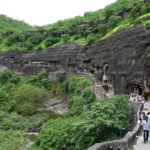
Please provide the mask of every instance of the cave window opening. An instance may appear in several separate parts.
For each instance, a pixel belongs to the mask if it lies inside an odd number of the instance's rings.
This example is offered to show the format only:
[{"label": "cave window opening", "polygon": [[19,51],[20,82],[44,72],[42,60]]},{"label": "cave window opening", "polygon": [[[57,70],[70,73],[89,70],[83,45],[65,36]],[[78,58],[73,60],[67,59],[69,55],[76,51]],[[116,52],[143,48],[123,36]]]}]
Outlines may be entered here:
[{"label": "cave window opening", "polygon": [[94,74],[96,72],[94,70],[90,70],[90,73]]},{"label": "cave window opening", "polygon": [[131,93],[138,95],[143,95],[143,91],[144,92],[142,87],[139,85],[131,85],[130,92]]}]

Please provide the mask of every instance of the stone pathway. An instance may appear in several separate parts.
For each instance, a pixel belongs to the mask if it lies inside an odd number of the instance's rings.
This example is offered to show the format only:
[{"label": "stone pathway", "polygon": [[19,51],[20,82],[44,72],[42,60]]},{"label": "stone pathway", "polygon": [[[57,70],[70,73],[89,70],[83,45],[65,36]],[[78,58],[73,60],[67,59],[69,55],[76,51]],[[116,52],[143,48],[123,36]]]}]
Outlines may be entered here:
[{"label": "stone pathway", "polygon": [[143,135],[141,134],[138,138],[136,144],[133,148],[133,150],[150,150],[150,139],[147,143],[143,143]]},{"label": "stone pathway", "polygon": [[[137,140],[135,145],[133,146],[133,150],[150,150],[150,138],[149,136],[149,141],[146,143],[143,142],[143,133],[141,133],[138,137],[137,135]],[[143,110],[147,115],[148,110],[150,113],[150,102],[146,102],[144,105],[144,110]]]}]

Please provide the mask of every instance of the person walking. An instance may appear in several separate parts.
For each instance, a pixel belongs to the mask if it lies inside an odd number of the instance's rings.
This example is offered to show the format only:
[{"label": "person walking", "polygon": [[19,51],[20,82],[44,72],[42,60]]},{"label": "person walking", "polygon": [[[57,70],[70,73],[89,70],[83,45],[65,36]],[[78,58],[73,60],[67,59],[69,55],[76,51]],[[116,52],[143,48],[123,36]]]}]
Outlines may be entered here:
[{"label": "person walking", "polygon": [[150,121],[149,121],[147,116],[145,116],[145,118],[142,123],[143,130],[144,134],[143,133],[144,142],[145,144],[148,140],[149,136],[150,125]]}]

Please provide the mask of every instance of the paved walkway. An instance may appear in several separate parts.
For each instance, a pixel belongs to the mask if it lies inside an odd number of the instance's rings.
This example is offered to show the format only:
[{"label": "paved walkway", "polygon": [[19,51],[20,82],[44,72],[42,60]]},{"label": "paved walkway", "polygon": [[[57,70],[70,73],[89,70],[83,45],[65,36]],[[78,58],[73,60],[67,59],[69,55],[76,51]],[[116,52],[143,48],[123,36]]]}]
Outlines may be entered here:
[{"label": "paved walkway", "polygon": [[[143,133],[141,133],[138,137],[137,135],[137,140],[135,146],[134,144],[133,150],[150,150],[150,138],[149,136],[149,141],[146,143],[143,142]],[[148,110],[150,113],[150,102],[146,102],[144,105],[144,110],[143,110],[147,115]]]},{"label": "paved walkway", "polygon": [[150,139],[147,143],[143,143],[143,135],[140,135],[137,140],[136,145],[135,144],[133,150],[150,150]]}]

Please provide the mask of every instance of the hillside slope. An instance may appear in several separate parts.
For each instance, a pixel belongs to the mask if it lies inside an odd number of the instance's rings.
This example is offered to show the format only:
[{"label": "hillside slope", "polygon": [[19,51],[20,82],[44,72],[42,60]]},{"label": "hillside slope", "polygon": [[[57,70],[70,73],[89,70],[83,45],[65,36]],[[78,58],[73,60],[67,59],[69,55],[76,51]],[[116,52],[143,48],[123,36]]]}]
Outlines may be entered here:
[{"label": "hillside slope", "polygon": [[0,34],[10,31],[18,31],[27,30],[31,30],[33,27],[22,21],[19,21],[8,17],[4,15],[0,15]]},{"label": "hillside slope", "polygon": [[[101,10],[95,12],[85,13],[85,17],[76,17],[72,19],[57,22],[56,24],[45,26],[35,30],[8,32],[0,36],[0,50],[5,52],[0,52],[0,70],[5,70],[0,72],[0,130],[0,144],[2,148],[7,150],[14,149],[19,149],[26,145],[27,140],[25,138],[26,131],[37,132],[41,130],[39,134],[35,139],[35,144],[30,150],[48,149],[59,150],[76,150],[84,150],[95,143],[114,139],[118,139],[123,136],[120,129],[126,129],[127,132],[132,121],[135,121],[135,117],[129,121],[131,112],[128,101],[128,96],[120,96],[102,101],[97,100],[93,92],[93,82],[100,87],[98,90],[102,89],[103,98],[107,98],[110,92],[118,95],[134,93],[144,95],[145,99],[150,100],[150,9],[149,0],[118,0],[117,2]],[[47,112],[47,106],[51,108],[49,104],[51,98],[61,99],[68,103],[68,113],[63,116],[60,116],[52,113],[51,110]],[[92,82],[88,78],[93,79]],[[108,131],[108,136],[105,135]],[[71,75],[75,73],[78,75]]]},{"label": "hillside slope", "polygon": [[106,38],[115,32],[126,27],[133,26],[135,23],[146,28],[150,28],[150,5],[148,0],[133,0],[135,1],[127,0],[118,0],[116,3],[112,4],[101,10],[93,12],[86,12],[83,17],[78,16],[74,18],[61,21],[51,25],[44,26],[39,29],[35,31],[21,32],[16,32],[12,34],[5,34],[1,36],[0,49],[1,51],[14,49],[24,51],[30,52],[34,50],[45,49],[50,47],[54,47],[61,44],[68,42],[72,42],[77,43],[83,45],[91,45],[96,42]]}]

